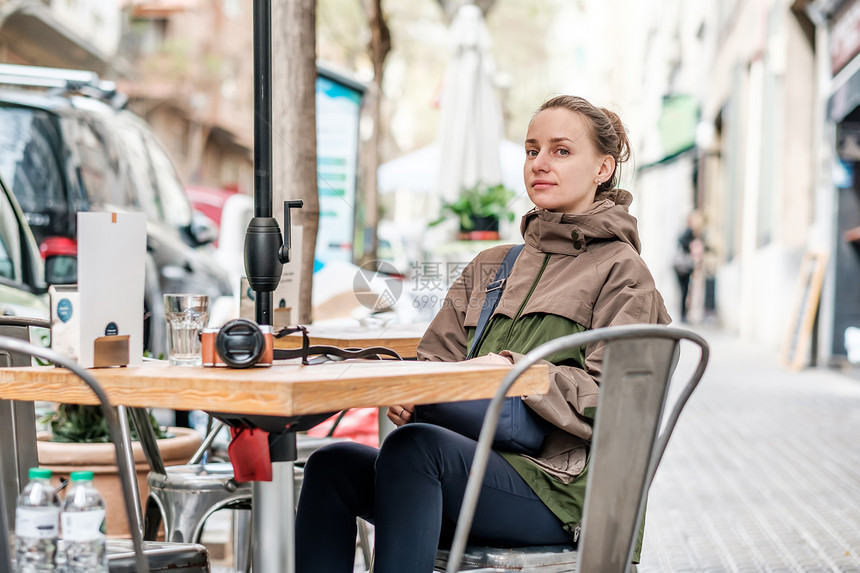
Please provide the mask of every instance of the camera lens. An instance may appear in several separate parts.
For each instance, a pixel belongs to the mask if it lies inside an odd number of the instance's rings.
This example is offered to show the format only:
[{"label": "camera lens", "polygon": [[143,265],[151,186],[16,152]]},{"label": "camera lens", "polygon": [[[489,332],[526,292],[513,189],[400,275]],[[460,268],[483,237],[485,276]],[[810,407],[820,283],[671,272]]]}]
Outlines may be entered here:
[{"label": "camera lens", "polygon": [[255,322],[242,318],[232,320],[223,325],[217,335],[215,341],[216,351],[227,366],[234,368],[247,368],[255,365],[263,355],[265,348],[265,338],[260,328]]}]

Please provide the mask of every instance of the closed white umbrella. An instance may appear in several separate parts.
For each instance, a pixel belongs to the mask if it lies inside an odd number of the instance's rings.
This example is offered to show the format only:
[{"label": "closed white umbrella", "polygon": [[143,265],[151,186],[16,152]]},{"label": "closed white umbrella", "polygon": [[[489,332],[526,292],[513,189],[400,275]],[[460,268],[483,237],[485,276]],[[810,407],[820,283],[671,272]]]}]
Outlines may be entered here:
[{"label": "closed white umbrella", "polygon": [[499,157],[499,148],[502,136],[502,115],[493,86],[494,64],[490,51],[491,40],[480,9],[472,4],[466,4],[459,9],[451,25],[452,56],[446,70],[441,103],[442,116],[438,141],[440,145],[440,169],[437,184],[438,197],[451,202],[460,194],[461,189],[471,187],[480,182],[492,186],[501,182],[502,175]]}]

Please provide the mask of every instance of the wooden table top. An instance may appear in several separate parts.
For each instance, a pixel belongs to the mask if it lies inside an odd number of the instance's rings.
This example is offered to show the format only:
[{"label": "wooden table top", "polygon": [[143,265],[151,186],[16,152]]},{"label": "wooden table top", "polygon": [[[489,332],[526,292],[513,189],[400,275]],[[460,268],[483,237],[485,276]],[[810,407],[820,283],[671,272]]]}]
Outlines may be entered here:
[{"label": "wooden table top", "polygon": [[[308,326],[309,344],[314,345],[330,345],[342,348],[353,347],[364,348],[374,346],[382,346],[393,350],[404,358],[415,358],[417,354],[416,349],[428,325],[426,322],[419,324],[394,324],[381,327],[362,326],[358,324],[352,325],[312,325]],[[295,333],[281,338],[276,338],[274,342],[275,348],[292,349],[302,347],[302,333]]]},{"label": "wooden table top", "polygon": [[[104,388],[112,404],[139,407],[154,407],[184,410],[197,409],[239,414],[293,415],[331,412],[354,407],[377,407],[395,404],[427,403],[485,398],[492,397],[509,368],[505,366],[461,362],[457,363],[401,361],[349,361],[303,366],[297,361],[277,361],[273,367],[240,369],[171,366],[166,363],[147,363],[135,367],[89,369]],[[95,397],[83,381],[66,369],[47,366],[37,367],[0,368],[0,399],[23,400],[41,400],[65,403],[97,404]],[[548,392],[549,384],[546,365],[535,365],[520,377],[509,394],[522,395]]]}]

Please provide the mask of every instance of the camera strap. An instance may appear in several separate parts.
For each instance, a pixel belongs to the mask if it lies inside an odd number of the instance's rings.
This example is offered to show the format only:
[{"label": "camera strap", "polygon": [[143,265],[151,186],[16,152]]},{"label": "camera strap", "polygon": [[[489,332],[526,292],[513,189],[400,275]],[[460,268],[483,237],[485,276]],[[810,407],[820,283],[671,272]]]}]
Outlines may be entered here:
[{"label": "camera strap", "polygon": [[[401,356],[393,350],[382,346],[363,348],[343,348],[327,345],[310,345],[307,327],[301,326],[286,327],[273,334],[276,339],[298,332],[302,332],[302,347],[294,349],[273,349],[273,359],[281,360],[301,358],[303,365],[315,364],[332,361],[351,359],[380,359],[384,356],[398,360],[402,360]],[[308,356],[319,356],[321,359],[310,360]]]}]

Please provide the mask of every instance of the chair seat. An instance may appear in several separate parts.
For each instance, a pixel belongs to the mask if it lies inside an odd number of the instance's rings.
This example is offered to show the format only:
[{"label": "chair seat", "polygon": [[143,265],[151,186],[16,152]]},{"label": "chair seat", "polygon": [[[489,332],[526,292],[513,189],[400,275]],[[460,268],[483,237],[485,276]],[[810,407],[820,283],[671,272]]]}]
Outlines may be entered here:
[{"label": "chair seat", "polygon": [[[210,567],[207,548],[198,544],[182,544],[145,541],[142,546],[152,573],[167,571],[174,573],[210,573]],[[133,547],[130,540],[114,539],[108,539],[107,548],[110,573],[135,573],[137,569],[135,564]]]},{"label": "chair seat", "polygon": [[250,490],[250,483],[242,483],[236,482],[235,486],[228,484],[234,475],[232,463],[207,463],[205,464],[195,464],[168,466],[166,474],[159,474],[151,472],[148,477],[149,487],[163,488],[168,487],[178,489],[189,489],[193,490],[200,489],[221,488],[234,491],[243,490]]},{"label": "chair seat", "polygon": [[[550,545],[507,549],[494,547],[472,546],[467,546],[460,568],[463,571],[495,571],[539,571],[547,573],[555,573],[572,572],[576,569],[577,557],[576,545]],[[439,550],[436,557],[435,568],[440,571],[444,571],[447,566],[448,550]]]}]

